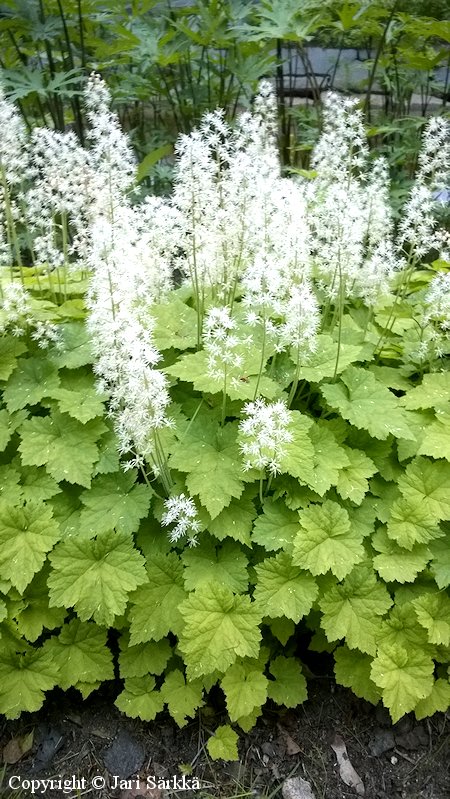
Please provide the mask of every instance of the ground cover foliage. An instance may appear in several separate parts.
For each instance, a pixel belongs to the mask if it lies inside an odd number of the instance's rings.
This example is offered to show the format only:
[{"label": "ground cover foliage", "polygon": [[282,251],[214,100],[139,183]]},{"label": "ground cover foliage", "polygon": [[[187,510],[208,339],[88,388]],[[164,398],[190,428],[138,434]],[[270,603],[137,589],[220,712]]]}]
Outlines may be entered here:
[{"label": "ground cover foliage", "polygon": [[336,680],[372,703],[382,701],[395,721],[413,709],[419,719],[450,706],[449,659],[450,421],[448,236],[439,226],[438,198],[448,176],[448,124],[442,119],[429,121],[416,180],[397,231],[393,229],[386,164],[369,159],[361,117],[353,101],[330,95],[311,171],[291,179],[281,177],[275,138],[275,101],[269,84],[262,84],[253,109],[231,131],[220,112],[207,115],[199,129],[179,140],[177,178],[172,198],[133,203],[135,159],[109,105],[107,87],[93,75],[85,96],[91,128],[86,149],[72,135],[35,130],[30,142],[14,109],[2,99],[8,134],[0,142],[3,208],[0,448],[0,711],[9,718],[38,709],[53,686],[77,688],[85,698],[105,680],[120,679],[116,704],[127,715],[151,721],[165,707],[181,727],[205,704],[214,685],[223,691],[230,723],[220,726],[207,744],[211,758],[237,758],[238,729],[250,730],[267,700],[290,709],[306,700],[303,648],[333,653]]}]

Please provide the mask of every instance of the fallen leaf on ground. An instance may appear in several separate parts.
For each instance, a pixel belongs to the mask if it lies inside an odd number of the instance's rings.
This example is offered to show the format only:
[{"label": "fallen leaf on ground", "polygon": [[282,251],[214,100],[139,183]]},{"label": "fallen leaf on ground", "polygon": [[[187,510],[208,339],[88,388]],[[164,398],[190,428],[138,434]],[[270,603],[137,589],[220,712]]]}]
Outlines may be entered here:
[{"label": "fallen leaf on ground", "polygon": [[284,743],[286,748],[286,754],[290,756],[301,753],[301,749],[298,745],[289,734],[285,728],[278,724],[278,729],[280,733],[280,736]]},{"label": "fallen leaf on ground", "polygon": [[341,736],[337,735],[336,734],[331,746],[336,755],[339,767],[340,776],[343,782],[348,786],[354,788],[359,796],[365,796],[365,788],[361,779],[355,770],[349,758],[345,744]]},{"label": "fallen leaf on ground", "polygon": [[32,747],[34,734],[33,730],[26,735],[12,739],[6,745],[3,750],[3,762],[6,764],[16,764]]}]

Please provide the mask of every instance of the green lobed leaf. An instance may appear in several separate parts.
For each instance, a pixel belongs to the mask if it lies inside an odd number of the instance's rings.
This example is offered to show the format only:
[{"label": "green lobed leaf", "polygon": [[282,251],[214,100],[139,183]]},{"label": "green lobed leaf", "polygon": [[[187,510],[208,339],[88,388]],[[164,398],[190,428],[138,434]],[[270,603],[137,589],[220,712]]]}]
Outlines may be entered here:
[{"label": "green lobed leaf", "polygon": [[254,495],[252,488],[247,488],[243,493],[239,499],[232,498],[229,505],[222,510],[215,518],[208,523],[207,528],[210,533],[220,540],[224,540],[227,536],[246,545],[250,545],[250,534],[256,514],[256,510],[252,500]]},{"label": "green lobed leaf", "polygon": [[48,579],[50,606],[73,608],[83,622],[93,618],[97,623],[112,626],[115,617],[124,613],[129,594],[146,581],[145,560],[134,547],[132,536],[129,533],[110,531],[98,535],[95,540],[66,540],[59,544],[50,556],[53,569]]},{"label": "green lobed leaf", "polygon": [[138,644],[135,646],[129,646],[129,637],[125,635],[121,637],[120,643],[121,651],[118,659],[119,663],[120,676],[124,678],[135,677],[142,677],[150,673],[155,675],[159,675],[163,673],[172,654],[172,650],[169,643],[166,639],[156,642],[149,642]]},{"label": "green lobed leaf", "polygon": [[442,460],[432,461],[423,457],[416,457],[407,467],[404,473],[398,480],[398,486],[404,498],[415,507],[421,505],[428,515],[433,517],[437,520],[450,519],[450,493],[447,488],[450,483],[450,464]]},{"label": "green lobed leaf", "polygon": [[30,503],[22,507],[0,504],[0,577],[7,579],[22,593],[25,588],[31,581],[34,574],[40,570],[46,558],[46,555],[60,538],[59,526],[53,518],[51,510],[43,503]]},{"label": "green lobed leaf", "polygon": [[290,411],[291,420],[289,424],[289,429],[292,439],[289,443],[283,445],[283,454],[279,459],[281,473],[287,473],[296,478],[304,482],[308,482],[312,477],[312,461],[314,454],[314,448],[308,433],[312,425],[312,420],[298,411]]},{"label": "green lobed leaf", "polygon": [[184,575],[185,587],[187,591],[194,590],[204,582],[214,582],[227,586],[235,593],[246,592],[248,583],[247,565],[248,561],[240,546],[232,541],[226,541],[223,545],[216,547],[212,541],[203,537],[198,547],[186,550],[181,557],[185,567]]},{"label": "green lobed leaf", "polygon": [[255,567],[257,581],[254,596],[256,607],[261,611],[262,615],[274,617],[283,615],[297,623],[304,616],[308,614],[318,595],[318,589],[317,584],[312,575],[293,564],[291,557],[286,553],[281,552],[275,557],[266,559]]},{"label": "green lobed leaf", "polygon": [[77,369],[82,366],[92,363],[94,360],[91,347],[90,334],[83,321],[73,321],[60,324],[58,328],[60,343],[58,347],[50,353],[51,360],[60,368]]},{"label": "green lobed leaf", "polygon": [[440,408],[436,410],[436,419],[433,423],[426,426],[424,435],[418,450],[418,455],[428,455],[436,459],[444,458],[450,462],[450,405],[448,404],[444,407]]},{"label": "green lobed leaf", "polygon": [[46,417],[37,417],[24,421],[20,429],[22,440],[19,448],[23,465],[44,465],[51,476],[58,481],[66,480],[71,483],[77,483],[86,487],[90,486],[93,466],[98,457],[97,439],[107,429],[101,420],[92,420],[84,425],[65,414],[55,413]]},{"label": "green lobed leaf", "polygon": [[375,569],[386,582],[396,581],[401,583],[414,581],[418,573],[424,569],[431,557],[431,552],[425,545],[419,544],[414,545],[412,549],[408,550],[401,547],[388,537],[385,528],[380,527],[372,539],[372,545],[379,554],[375,555],[373,559],[373,565]]},{"label": "green lobed leaf", "polygon": [[34,405],[38,403],[45,397],[52,397],[60,382],[56,367],[49,361],[41,357],[32,357],[19,360],[16,368],[4,389],[3,395],[8,409],[11,412],[24,408],[28,405]]},{"label": "green lobed leaf", "polygon": [[168,707],[170,714],[180,728],[186,725],[188,717],[192,718],[198,708],[203,706],[203,688],[202,681],[198,679],[186,681],[184,675],[179,669],[175,669],[167,674],[164,682],[161,688],[161,694]]},{"label": "green lobed leaf", "polygon": [[103,682],[114,677],[112,654],[106,643],[107,631],[90,622],[83,622],[78,619],[74,619],[64,625],[58,637],[53,636],[45,642],[43,649],[52,659],[58,670],[58,684],[64,691],[80,682],[87,683]]},{"label": "green lobed leaf", "polygon": [[402,497],[392,503],[386,529],[387,535],[401,547],[411,550],[417,544],[426,544],[444,535],[438,524],[434,515],[429,513],[429,509],[416,501],[411,501]]},{"label": "green lobed leaf", "polygon": [[17,365],[17,360],[27,349],[26,344],[15,336],[3,334],[0,338],[0,380],[8,380],[8,379],[15,369]]},{"label": "green lobed leaf", "polygon": [[34,642],[42,633],[44,628],[50,630],[62,626],[67,611],[62,608],[49,608],[49,598],[47,584],[47,578],[49,569],[45,567],[38,573],[24,591],[21,606],[14,614],[17,624],[18,631],[29,641]]},{"label": "green lobed leaf", "polygon": [[39,710],[44,702],[44,692],[50,690],[56,685],[58,678],[56,665],[53,661],[51,655],[42,648],[36,648],[26,647],[24,653],[4,652],[0,653],[0,713],[4,714],[8,719],[16,719],[23,711],[32,712]]},{"label": "green lobed leaf", "polygon": [[105,410],[105,406],[106,394],[101,394],[96,387],[96,382],[94,376],[90,372],[78,370],[71,370],[64,374],[60,374],[60,387],[52,392],[51,396],[57,400],[59,409],[62,413],[67,413],[71,416],[84,424],[88,421],[104,414]]},{"label": "green lobed leaf", "polygon": [[432,556],[431,570],[438,586],[440,589],[447,588],[450,584],[450,536],[448,533],[442,540],[432,542],[430,549]]},{"label": "green lobed leaf", "polygon": [[239,759],[237,744],[239,739],[237,733],[228,725],[224,725],[218,727],[215,731],[214,735],[209,738],[206,745],[210,756],[213,760],[221,759],[227,761],[234,761]]},{"label": "green lobed leaf", "polygon": [[300,664],[295,658],[282,656],[281,655],[270,662],[270,672],[275,679],[274,681],[269,681],[268,688],[268,696],[279,705],[290,708],[296,707],[307,699],[307,689],[306,680],[302,672]]},{"label": "green lobed leaf", "polygon": [[427,630],[429,642],[433,644],[441,644],[448,647],[450,643],[450,599],[446,593],[441,592],[423,595],[412,601],[419,623]]},{"label": "green lobed leaf", "polygon": [[245,661],[241,663],[235,663],[229,667],[221,681],[221,685],[225,694],[228,713],[231,720],[236,721],[241,717],[249,715],[255,708],[260,707],[265,703],[267,697],[268,681],[257,664],[251,661]]},{"label": "green lobed leaf", "polygon": [[372,373],[362,368],[350,366],[341,374],[341,382],[337,383],[321,384],[321,390],[328,404],[333,408],[338,409],[343,417],[357,427],[368,431],[371,436],[380,439],[386,439],[390,433],[399,438],[408,440],[414,438],[409,429],[407,412],[401,406],[397,397],[378,381]]},{"label": "green lobed leaf", "polygon": [[148,583],[139,587],[130,597],[131,607],[128,615],[130,622],[130,642],[131,646],[153,640],[157,641],[164,637],[171,631],[178,635],[182,627],[182,619],[178,608],[186,596],[183,577],[183,566],[177,554],[172,552],[168,554],[159,554],[147,561]]},{"label": "green lobed leaf", "polygon": [[153,676],[147,675],[139,677],[129,677],[125,680],[124,689],[117,698],[114,703],[119,710],[132,718],[138,718],[144,721],[150,721],[154,720],[156,716],[164,708],[164,701],[160,692],[155,690],[155,680]]},{"label": "green lobed leaf", "polygon": [[293,621],[284,616],[282,617],[277,617],[269,620],[269,626],[272,634],[280,641],[283,646],[285,646],[290,637],[295,633],[296,626]]},{"label": "green lobed leaf", "polygon": [[[299,377],[310,382],[320,382],[323,378],[333,377],[335,372],[338,346],[329,333],[322,333],[317,336],[317,347],[315,352],[307,358],[306,364],[301,364],[299,372]],[[358,360],[361,350],[361,345],[341,344],[339,352],[338,374],[353,362]]]},{"label": "green lobed leaf", "polygon": [[153,331],[155,346],[161,351],[172,348],[179,350],[196,347],[197,343],[197,314],[195,310],[187,305],[179,297],[172,297],[168,302],[152,305],[152,314],[155,324]]},{"label": "green lobed leaf", "polygon": [[415,715],[417,720],[421,720],[424,718],[433,716],[436,712],[441,712],[445,713],[450,705],[450,684],[448,680],[439,677],[434,683],[431,692],[417,703],[414,709]]},{"label": "green lobed leaf", "polygon": [[394,723],[407,713],[414,709],[419,700],[423,699],[429,695],[433,686],[433,680],[434,664],[431,658],[419,650],[413,651],[408,651],[399,644],[385,645],[380,648],[371,668],[371,678],[381,690],[383,703],[389,710]]},{"label": "green lobed leaf", "polygon": [[358,649],[365,654],[376,655],[376,639],[380,629],[381,618],[388,611],[392,604],[392,600],[384,585],[377,581],[375,574],[370,566],[360,565],[355,567],[342,583],[333,587],[323,595],[319,603],[320,608],[323,614],[321,624],[330,643],[344,638],[349,649]]},{"label": "green lobed leaf", "polygon": [[349,466],[343,466],[339,472],[336,484],[336,489],[339,495],[344,499],[349,499],[356,504],[360,505],[369,489],[368,479],[374,475],[378,470],[372,460],[360,450],[344,447],[344,449],[349,461]]},{"label": "green lobed leaf", "polygon": [[314,449],[312,464],[313,470],[307,481],[311,488],[321,496],[325,494],[327,490],[338,483],[341,470],[350,466],[350,460],[345,449],[338,444],[331,430],[319,425],[315,423],[309,432]]},{"label": "green lobed leaf", "polygon": [[372,658],[354,649],[352,650],[345,646],[341,646],[334,651],[335,664],[334,669],[336,681],[340,684],[351,689],[356,696],[377,705],[381,697],[380,691],[371,678],[371,670]]},{"label": "green lobed leaf", "polygon": [[201,586],[182,603],[180,610],[185,622],[179,642],[179,647],[185,658],[189,680],[216,671],[223,672],[234,663],[237,657],[257,657],[261,635],[259,628],[261,615],[248,596],[234,595],[228,587],[212,583]]},{"label": "green lobed leaf", "polygon": [[436,373],[425,374],[420,385],[407,391],[405,395],[402,399],[402,403],[408,410],[413,410],[436,407],[448,401],[450,394],[450,372],[440,372]]},{"label": "green lobed leaf", "polygon": [[256,517],[252,534],[252,540],[261,545],[267,550],[276,550],[282,548],[291,551],[294,539],[300,529],[298,515],[297,513],[287,508],[283,501],[274,501],[269,498],[264,501],[263,508],[263,512]]},{"label": "green lobed leaf", "polygon": [[429,645],[426,630],[419,624],[413,603],[409,601],[399,605],[397,602],[391,610],[387,619],[383,620],[377,640],[379,646],[399,644],[409,652],[413,652],[417,650],[425,652],[431,655],[435,653],[435,648]]},{"label": "green lobed leaf", "polygon": [[80,497],[84,506],[80,515],[80,527],[81,531],[90,535],[107,532],[113,528],[122,533],[132,533],[137,531],[140,522],[148,513],[153,491],[145,484],[136,484],[137,471],[133,470],[126,472],[120,471],[112,474],[102,475],[95,477],[89,490],[83,492]]},{"label": "green lobed leaf", "polygon": [[339,579],[343,579],[352,569],[354,565],[362,560],[365,556],[361,534],[358,530],[352,529],[347,511],[334,501],[326,499],[322,505],[311,505],[306,509],[299,512],[300,524],[300,529],[294,541],[293,562],[315,575],[325,574],[329,569]]}]

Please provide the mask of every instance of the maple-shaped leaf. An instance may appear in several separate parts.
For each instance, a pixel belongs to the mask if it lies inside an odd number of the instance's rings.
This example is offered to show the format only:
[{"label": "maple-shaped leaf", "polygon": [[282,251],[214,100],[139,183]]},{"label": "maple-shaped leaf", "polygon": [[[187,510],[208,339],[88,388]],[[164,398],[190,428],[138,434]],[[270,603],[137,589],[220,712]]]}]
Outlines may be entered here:
[{"label": "maple-shaped leaf", "polygon": [[294,541],[293,562],[315,575],[325,574],[329,569],[339,579],[343,579],[352,569],[354,565],[364,559],[365,554],[362,542],[363,537],[359,531],[352,528],[347,511],[337,503],[331,500],[325,500],[322,505],[311,505],[307,508],[299,512],[300,529]]},{"label": "maple-shaped leaf", "polygon": [[182,603],[180,610],[185,622],[179,644],[187,665],[189,680],[215,671],[224,672],[239,657],[257,657],[261,636],[259,626],[261,615],[248,596],[234,595],[228,587],[210,583],[201,586]]},{"label": "maple-shaped leaf", "polygon": [[6,409],[0,409],[0,451],[3,453],[13,434],[27,417],[27,412],[22,410],[10,415]]},{"label": "maple-shaped leaf", "polygon": [[90,696],[92,692],[98,689],[101,685],[101,681],[90,682],[86,682],[78,681],[73,687],[81,693],[83,700],[85,700]]},{"label": "maple-shaped leaf", "polygon": [[328,404],[333,408],[338,409],[343,417],[356,427],[368,431],[372,437],[385,440],[391,432],[395,437],[408,440],[414,438],[410,431],[407,413],[401,406],[397,397],[387,388],[370,372],[362,368],[350,366],[341,374],[340,383],[321,384],[321,390]]},{"label": "maple-shaped leaf", "polygon": [[106,646],[107,631],[91,622],[83,622],[76,618],[64,625],[58,636],[53,636],[45,642],[43,649],[49,654],[58,669],[58,684],[64,691],[80,682],[91,683],[113,679],[114,671],[111,650]]},{"label": "maple-shaped leaf", "polygon": [[17,338],[16,336],[3,334],[0,338],[0,380],[7,380],[17,366],[17,360],[20,355],[26,352],[27,348],[24,342]]},{"label": "maple-shaped leaf", "polygon": [[254,490],[251,488],[245,490],[239,499],[232,498],[229,505],[222,510],[215,518],[208,523],[207,528],[210,533],[220,540],[224,540],[227,536],[246,545],[250,545],[250,534],[256,514],[256,510],[253,502]]},{"label": "maple-shaped leaf", "polygon": [[284,616],[270,619],[269,627],[273,635],[280,641],[283,646],[285,646],[290,637],[295,633],[295,623],[290,619],[289,619]]},{"label": "maple-shaped leaf", "polygon": [[288,551],[292,551],[293,542],[300,528],[298,514],[286,507],[286,504],[282,501],[274,501],[269,498],[264,501],[263,508],[263,512],[256,518],[252,534],[252,540],[261,545],[267,550],[273,550],[284,549]]},{"label": "maple-shaped leaf", "polygon": [[60,342],[58,347],[50,352],[50,359],[60,368],[77,369],[85,365],[92,363],[94,359],[90,335],[83,321],[64,322],[58,326],[58,330]]},{"label": "maple-shaped leaf", "polygon": [[4,714],[8,719],[16,719],[23,711],[32,712],[39,710],[43,703],[45,697],[44,692],[52,689],[58,681],[58,673],[56,664],[52,661],[52,657],[41,648],[26,647],[22,653],[3,651],[0,655],[0,713]]},{"label": "maple-shaped leaf", "polygon": [[22,498],[27,502],[38,502],[47,500],[62,492],[61,488],[56,481],[48,474],[44,468],[32,466],[23,466],[20,473],[21,490]]},{"label": "maple-shaped leaf", "polygon": [[450,482],[450,464],[443,460],[433,461],[423,457],[416,457],[407,467],[404,473],[398,480],[398,486],[403,496],[413,507],[422,506],[429,516],[433,516],[437,520],[450,519],[450,493],[448,489]]},{"label": "maple-shaped leaf", "polygon": [[150,721],[154,720],[156,716],[164,708],[164,700],[160,692],[155,690],[155,681],[154,677],[150,675],[138,677],[129,677],[125,679],[124,689],[117,698],[114,703],[119,710],[132,718],[138,718],[144,721]]},{"label": "maple-shaped leaf", "polygon": [[86,487],[90,487],[93,465],[98,457],[98,450],[96,442],[106,428],[101,420],[92,420],[85,425],[65,414],[55,413],[49,416],[43,417],[36,416],[24,422],[20,429],[22,440],[19,448],[23,465],[44,465],[51,476],[58,481],[65,480],[72,483],[77,483]]},{"label": "maple-shaped leaf", "polygon": [[447,402],[450,396],[450,372],[426,373],[420,385],[407,391],[401,402],[408,409],[413,410],[427,408],[437,407]]},{"label": "maple-shaped leaf", "polygon": [[412,603],[415,609],[419,623],[427,630],[429,642],[433,644],[441,644],[448,647],[450,643],[450,599],[446,593],[439,592],[422,595],[413,600]]},{"label": "maple-shaped leaf", "polygon": [[135,677],[141,677],[150,673],[156,675],[162,674],[172,654],[172,650],[167,638],[157,642],[149,642],[138,644],[134,646],[129,646],[129,636],[122,636],[120,642],[121,651],[119,657],[119,664],[120,674],[122,678]]},{"label": "maple-shaped leaf", "polygon": [[278,456],[279,464],[279,472],[286,473],[304,482],[308,482],[312,476],[312,461],[314,454],[314,448],[310,437],[308,433],[312,426],[312,420],[298,411],[290,411],[290,420],[288,429],[292,440],[282,446],[283,453]]},{"label": "maple-shaped leaf", "polygon": [[202,681],[198,679],[187,681],[182,673],[179,669],[175,669],[167,674],[164,682],[161,688],[161,694],[168,707],[170,714],[180,728],[186,725],[188,717],[193,718],[197,709],[203,706],[203,686]]},{"label": "maple-shaped leaf", "polygon": [[239,739],[237,733],[228,725],[224,725],[216,728],[214,735],[209,738],[206,745],[210,756],[213,760],[221,759],[227,761],[235,761],[239,759],[237,744]]},{"label": "maple-shaped leaf", "polygon": [[225,694],[228,713],[231,720],[235,721],[251,713],[255,707],[260,707],[265,703],[267,696],[268,681],[257,664],[251,661],[245,661],[241,663],[236,663],[229,667],[221,681],[221,686]]},{"label": "maple-shaped leaf", "polygon": [[374,475],[378,470],[372,460],[360,450],[347,447],[343,447],[349,461],[349,466],[343,466],[339,472],[336,484],[336,489],[339,495],[344,499],[349,499],[356,504],[360,505],[369,489],[368,479]]},{"label": "maple-shaped leaf", "polygon": [[197,347],[197,312],[178,297],[172,296],[169,301],[152,305],[152,318],[154,322],[154,328],[152,332],[156,348],[162,351],[173,348],[180,350]]},{"label": "maple-shaped leaf", "polygon": [[172,467],[187,473],[186,484],[191,495],[197,495],[213,520],[228,505],[233,497],[240,497],[244,487],[240,474],[241,457],[236,442],[237,426],[233,423],[220,428],[218,422],[211,415],[199,413],[172,453],[169,462]]},{"label": "maple-shaped leaf", "polygon": [[275,681],[269,681],[268,688],[268,696],[279,705],[290,708],[295,707],[307,700],[307,687],[306,680],[302,672],[300,663],[295,658],[282,656],[281,655],[270,662],[270,673],[275,677]]},{"label": "maple-shaped leaf", "polygon": [[23,499],[22,489],[19,485],[20,473],[11,462],[0,466],[0,500],[2,504],[17,506]]},{"label": "maple-shaped leaf", "polygon": [[442,537],[444,533],[440,528],[435,516],[423,505],[401,497],[392,503],[386,529],[387,535],[401,547],[410,550],[417,544],[426,544],[435,539]]},{"label": "maple-shaped leaf", "polygon": [[377,705],[381,697],[380,691],[371,678],[371,670],[372,658],[356,650],[351,650],[345,646],[341,646],[334,651],[335,664],[334,669],[336,680],[339,684],[351,689],[356,696]]},{"label": "maple-shaped leaf", "polygon": [[[333,377],[335,373],[338,350],[338,344],[334,341],[329,333],[322,333],[317,336],[317,344],[316,351],[307,357],[306,364],[300,365],[299,377],[310,382],[314,382],[318,383],[324,378]],[[358,360],[361,350],[361,345],[341,343],[339,350],[339,357],[337,374],[341,372],[353,362]]]},{"label": "maple-shaped leaf", "polygon": [[97,442],[99,456],[98,460],[95,464],[93,474],[95,476],[99,474],[108,474],[120,471],[119,442],[114,430],[108,429]]},{"label": "maple-shaped leaf", "polygon": [[20,608],[13,615],[17,622],[18,631],[29,641],[33,642],[40,636],[44,628],[51,630],[61,626],[66,615],[66,609],[49,607],[49,600],[47,582],[49,568],[47,563],[42,570],[36,575],[24,591]]},{"label": "maple-shaped leaf", "polygon": [[398,644],[381,646],[371,666],[371,678],[381,690],[383,703],[389,710],[394,723],[407,713],[414,709],[418,701],[429,695],[432,689],[434,666],[433,660],[426,654],[419,650],[414,651],[408,650]]},{"label": "maple-shaped leaf", "polygon": [[159,640],[167,635],[171,631],[178,635],[182,626],[182,620],[179,609],[180,604],[186,597],[183,576],[183,566],[177,554],[173,552],[167,554],[157,554],[151,559],[147,558],[147,565],[148,583],[139,587],[129,598],[132,605],[128,615],[130,622],[130,642],[131,646],[151,640]]},{"label": "maple-shaped leaf", "polygon": [[203,582],[214,582],[226,585],[235,593],[245,592],[248,585],[247,565],[248,561],[240,546],[229,540],[217,548],[212,541],[204,537],[198,547],[186,550],[182,556],[185,567],[184,575],[185,587],[188,591],[196,589]]},{"label": "maple-shaped leaf", "polygon": [[273,617],[283,615],[297,623],[303,616],[307,615],[318,595],[318,589],[317,584],[312,575],[293,564],[292,559],[288,554],[282,552],[275,557],[266,559],[255,567],[257,581],[254,595],[255,603],[263,615]]},{"label": "maple-shaped leaf", "polygon": [[418,455],[428,455],[436,459],[444,458],[450,462],[450,406],[448,402],[445,407],[442,407],[436,410],[436,419],[431,424],[427,424],[418,451]]},{"label": "maple-shaped leaf", "polygon": [[435,647],[429,644],[426,629],[419,624],[416,611],[412,602],[408,601],[400,605],[396,603],[389,614],[388,618],[383,620],[380,631],[377,637],[377,641],[379,646],[399,644],[409,652],[413,652],[417,650],[425,652],[431,656],[435,654]]},{"label": "maple-shaped leaf", "polygon": [[74,608],[82,622],[92,618],[99,624],[112,625],[115,617],[122,614],[126,607],[129,593],[147,581],[144,558],[134,547],[132,536],[127,533],[109,531],[98,535],[95,540],[65,540],[58,545],[49,557],[53,568],[48,579],[50,606]]},{"label": "maple-shaped leaf", "polygon": [[417,720],[421,720],[427,717],[431,717],[438,712],[446,713],[450,705],[450,683],[447,679],[439,678],[434,683],[431,691],[429,695],[419,701],[415,707],[414,712]]},{"label": "maple-shaped leaf", "polygon": [[309,486],[321,496],[332,486],[337,484],[341,470],[350,466],[350,461],[345,449],[338,444],[331,430],[328,429],[315,423],[309,432],[314,449],[312,462],[313,470],[307,481]]},{"label": "maple-shaped leaf", "polygon": [[432,542],[430,549],[432,556],[431,570],[437,584],[440,589],[447,588],[450,584],[450,536],[448,532],[442,540]]},{"label": "maple-shaped leaf", "polygon": [[386,582],[396,581],[401,583],[414,581],[418,573],[423,570],[431,558],[431,552],[425,545],[417,544],[410,550],[400,547],[396,542],[389,538],[385,529],[380,527],[372,539],[372,545],[378,553],[373,559],[374,568]]},{"label": "maple-shaped leaf", "polygon": [[333,586],[329,591],[325,592],[319,604],[323,614],[321,624],[330,643],[344,638],[349,649],[358,649],[362,652],[375,655],[376,651],[376,637],[380,628],[380,619],[392,605],[392,600],[384,585],[378,582],[372,569],[364,564],[355,567],[341,584]]},{"label": "maple-shaped leaf", "polygon": [[24,408],[28,405],[34,405],[38,403],[45,397],[52,397],[60,382],[57,369],[50,361],[41,357],[32,357],[19,360],[15,370],[4,389],[4,397],[8,410],[12,412]]},{"label": "maple-shaped leaf", "polygon": [[80,499],[84,506],[80,516],[80,525],[82,532],[93,535],[105,532],[114,528],[119,532],[132,533],[138,529],[140,522],[148,513],[152,495],[152,490],[146,485],[136,483],[136,469],[125,472],[121,471],[96,477],[92,482],[91,488],[81,494]]},{"label": "maple-shaped leaf", "polygon": [[47,553],[51,550],[60,537],[60,528],[53,518],[51,510],[43,503],[30,503],[22,507],[17,507],[0,504],[0,577],[7,579],[22,593],[25,588],[31,581],[34,574],[40,570],[46,558]]},{"label": "maple-shaped leaf", "polygon": [[77,370],[75,371],[69,371],[64,374],[60,374],[60,384],[59,389],[52,391],[51,397],[58,401],[59,410],[63,413],[67,413],[72,417],[84,423],[98,416],[104,415],[105,407],[104,403],[108,395],[100,393],[97,387],[95,377],[91,372]]}]

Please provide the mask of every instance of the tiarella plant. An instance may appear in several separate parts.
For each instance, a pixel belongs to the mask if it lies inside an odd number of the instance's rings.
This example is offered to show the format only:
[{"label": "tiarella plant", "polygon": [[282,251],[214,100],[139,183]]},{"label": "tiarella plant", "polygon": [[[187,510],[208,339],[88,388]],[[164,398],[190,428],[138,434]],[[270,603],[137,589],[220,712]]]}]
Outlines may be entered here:
[{"label": "tiarella plant", "polygon": [[[109,108],[107,87],[94,75],[87,84],[85,100],[91,126],[85,149],[68,135],[36,130],[27,140],[12,106],[0,104],[2,213],[0,473],[0,711],[9,717],[40,708],[47,690],[76,686],[85,697],[113,675],[116,658],[122,684],[115,704],[130,716],[151,720],[166,706],[180,727],[202,706],[216,683],[224,693],[230,723],[248,731],[267,700],[293,708],[308,695],[302,667],[308,648],[333,658],[336,680],[370,702],[382,701],[395,720],[413,709],[419,719],[450,706],[450,586],[449,535],[450,425],[448,236],[438,226],[432,196],[448,177],[448,122],[429,120],[416,181],[397,232],[393,227],[386,163],[369,158],[360,114],[354,101],[331,94],[325,106],[324,125],[309,177],[284,178],[275,145],[275,101],[269,84],[263,83],[253,109],[230,128],[219,111],[207,115],[197,131],[180,139],[173,197],[135,202],[133,152]],[[211,756],[236,757],[236,731],[224,724],[209,742]],[[107,646],[108,627],[119,631],[119,647]],[[7,139],[14,123],[20,133]]]}]

